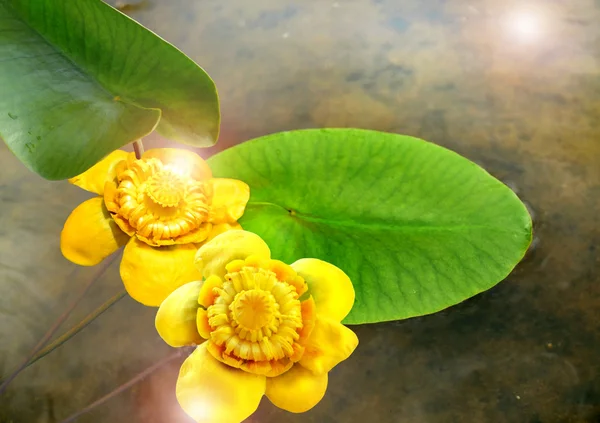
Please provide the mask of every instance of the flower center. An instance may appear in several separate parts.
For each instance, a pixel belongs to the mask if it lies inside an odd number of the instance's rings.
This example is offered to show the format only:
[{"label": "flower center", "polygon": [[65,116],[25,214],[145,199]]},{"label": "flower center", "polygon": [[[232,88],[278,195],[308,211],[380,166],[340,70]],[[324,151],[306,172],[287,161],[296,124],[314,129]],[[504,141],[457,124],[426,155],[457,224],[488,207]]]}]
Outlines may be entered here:
[{"label": "flower center", "polygon": [[278,315],[279,306],[273,296],[270,292],[255,289],[238,293],[229,307],[233,318],[239,325],[239,326],[248,330],[257,330],[262,328],[273,322]]},{"label": "flower center", "polygon": [[[214,301],[207,309],[207,317],[210,328],[210,340],[207,348],[214,357],[229,365],[252,373],[275,376],[289,369],[302,356],[304,348],[300,343],[300,333],[304,327],[302,306],[296,286],[278,278],[278,274],[270,268],[263,268],[247,261],[238,260],[228,264],[222,287],[214,288]],[[292,278],[298,278],[295,273]]]},{"label": "flower center", "polygon": [[173,207],[178,205],[184,198],[186,189],[186,184],[184,178],[183,178],[171,169],[164,169],[150,177],[146,183],[146,193],[155,203],[165,207]]},{"label": "flower center", "polygon": [[105,205],[120,228],[130,236],[134,236],[149,245],[156,246],[202,242],[207,236],[211,226],[208,222],[211,194],[205,182],[195,180],[155,158],[148,159],[129,160],[117,176],[118,184],[112,188],[105,188]]}]

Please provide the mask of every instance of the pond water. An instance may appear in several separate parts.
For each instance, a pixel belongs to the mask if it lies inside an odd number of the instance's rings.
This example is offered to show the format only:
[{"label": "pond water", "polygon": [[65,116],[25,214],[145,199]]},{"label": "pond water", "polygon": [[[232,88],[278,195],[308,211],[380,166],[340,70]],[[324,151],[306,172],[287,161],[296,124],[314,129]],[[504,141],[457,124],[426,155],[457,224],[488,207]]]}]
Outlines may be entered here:
[{"label": "pond water", "polygon": [[[361,343],[354,355],[331,373],[328,392],[322,403],[306,414],[294,415],[278,410],[265,399],[249,422],[394,422],[600,423],[600,24],[599,0],[512,1],[508,0],[253,0],[148,0],[125,10],[133,17],[182,49],[214,76],[221,95],[223,118],[222,135],[218,146],[202,152],[203,157],[256,136],[283,130],[318,127],[360,127],[413,135],[452,149],[480,164],[515,190],[531,209],[535,219],[535,247],[509,278],[489,291],[438,314],[397,322],[355,327]],[[0,142],[0,375],[14,367],[83,288],[95,270],[69,264],[59,252],[59,235],[68,213],[88,195],[65,182],[47,182],[26,170]],[[170,353],[153,329],[154,311],[125,298],[65,345],[23,372],[0,399],[0,423],[57,423]],[[139,384],[76,421],[94,423],[190,423],[175,401],[174,384],[181,359],[172,362]],[[65,329],[122,289],[116,265],[112,265],[65,324]],[[151,136],[147,146],[165,145],[167,141]]]}]

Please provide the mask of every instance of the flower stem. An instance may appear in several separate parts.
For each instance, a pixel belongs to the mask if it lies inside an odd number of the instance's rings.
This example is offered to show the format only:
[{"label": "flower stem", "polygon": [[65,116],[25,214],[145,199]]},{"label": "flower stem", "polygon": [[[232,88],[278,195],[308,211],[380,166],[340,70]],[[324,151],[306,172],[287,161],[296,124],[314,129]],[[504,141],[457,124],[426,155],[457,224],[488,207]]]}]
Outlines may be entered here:
[{"label": "flower stem", "polygon": [[84,414],[92,410],[117,395],[125,391],[141,381],[155,371],[182,355],[181,351],[177,351],[159,361],[138,374],[127,382],[121,385],[109,393],[62,421],[61,423],[71,423]]},{"label": "flower stem", "polygon": [[0,386],[0,395],[4,393],[8,387],[8,386],[18,375],[22,370],[26,368],[32,359],[49,341],[75,308],[80,302],[91,287],[105,272],[116,258],[117,254],[107,258],[98,269],[88,284],[84,288],[78,296],[68,308],[59,317],[35,346],[27,355],[16,369],[4,380]]},{"label": "flower stem", "polygon": [[141,159],[141,158],[144,153],[144,147],[141,139],[140,139],[133,142],[133,147],[135,154],[137,160]]},{"label": "flower stem", "polygon": [[62,335],[47,345],[31,358],[27,365],[29,366],[53,351],[55,349],[59,347],[82,330],[88,325],[112,306],[127,295],[127,291],[123,290],[112,297],[70,329]]}]

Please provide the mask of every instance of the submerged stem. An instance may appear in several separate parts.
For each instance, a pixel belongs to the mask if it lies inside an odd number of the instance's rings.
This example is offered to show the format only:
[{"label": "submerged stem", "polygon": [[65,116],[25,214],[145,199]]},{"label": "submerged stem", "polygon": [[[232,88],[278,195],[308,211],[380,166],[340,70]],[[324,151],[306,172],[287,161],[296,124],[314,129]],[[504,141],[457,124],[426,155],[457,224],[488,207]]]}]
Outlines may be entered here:
[{"label": "submerged stem", "polygon": [[137,160],[141,159],[141,158],[144,153],[144,147],[141,139],[140,139],[133,142],[133,147],[135,154]]},{"label": "submerged stem", "polygon": [[28,367],[63,344],[78,333],[117,302],[126,296],[127,292],[123,290],[112,297],[70,329],[62,335],[47,345],[31,358],[27,365]]},{"label": "submerged stem", "polygon": [[18,375],[21,371],[27,367],[29,363],[35,356],[49,341],[75,308],[81,301],[92,286],[105,272],[116,258],[117,253],[106,259],[98,269],[94,275],[75,300],[71,304],[58,318],[41,339],[27,355],[17,368],[4,380],[0,386],[0,395],[4,393],[9,385]]},{"label": "submerged stem", "polygon": [[127,382],[121,385],[109,393],[62,421],[61,423],[71,423],[84,414],[92,410],[117,395],[125,391],[144,379],[155,371],[182,355],[182,351],[177,351],[159,361],[138,374]]}]

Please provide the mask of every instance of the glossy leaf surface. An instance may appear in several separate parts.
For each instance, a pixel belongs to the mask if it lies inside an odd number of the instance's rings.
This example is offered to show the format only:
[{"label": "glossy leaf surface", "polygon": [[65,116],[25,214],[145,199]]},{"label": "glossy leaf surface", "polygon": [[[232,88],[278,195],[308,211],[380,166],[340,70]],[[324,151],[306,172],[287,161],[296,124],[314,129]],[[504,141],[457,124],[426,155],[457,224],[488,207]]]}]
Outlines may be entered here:
[{"label": "glossy leaf surface", "polygon": [[355,129],[324,129],[297,131],[275,134],[250,141],[220,153],[208,160],[216,176],[241,179],[251,186],[251,198],[241,222],[243,228],[261,235],[269,245],[275,257],[289,263],[303,257],[315,257],[331,262],[345,271],[352,279],[356,292],[355,306],[344,322],[354,324],[393,320],[433,313],[458,303],[491,287],[506,277],[524,255],[531,241],[531,219],[524,205],[510,189],[477,165],[452,151],[412,137]]},{"label": "glossy leaf surface", "polygon": [[121,13],[99,0],[0,0],[0,135],[18,158],[33,171],[48,179],[65,179],[81,173],[110,152],[155,130],[172,140],[196,146],[211,146],[217,141],[219,123],[219,105],[214,83],[202,69],[176,48]]}]

